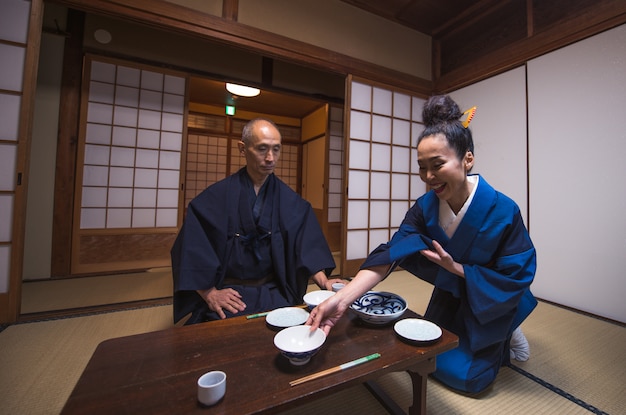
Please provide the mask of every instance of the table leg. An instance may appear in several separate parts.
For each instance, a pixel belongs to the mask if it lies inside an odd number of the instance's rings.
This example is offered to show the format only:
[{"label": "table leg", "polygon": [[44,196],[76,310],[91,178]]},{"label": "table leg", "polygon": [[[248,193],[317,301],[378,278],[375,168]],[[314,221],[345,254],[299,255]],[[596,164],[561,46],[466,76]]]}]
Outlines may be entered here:
[{"label": "table leg", "polygon": [[411,407],[409,407],[409,415],[426,415],[426,403],[427,383],[428,375],[436,370],[436,358],[432,358],[425,361],[419,365],[407,371],[411,378],[413,386],[413,403]]}]

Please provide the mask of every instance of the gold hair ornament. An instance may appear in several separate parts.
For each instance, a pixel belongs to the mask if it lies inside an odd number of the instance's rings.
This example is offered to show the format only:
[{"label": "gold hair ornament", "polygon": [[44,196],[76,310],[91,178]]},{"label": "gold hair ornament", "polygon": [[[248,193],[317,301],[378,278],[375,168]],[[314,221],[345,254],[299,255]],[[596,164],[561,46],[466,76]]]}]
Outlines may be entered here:
[{"label": "gold hair ornament", "polygon": [[478,107],[474,106],[473,107],[465,111],[462,116],[468,115],[467,116],[467,118],[463,121],[461,122],[464,128],[468,128],[469,125],[471,121],[475,114],[477,108]]}]

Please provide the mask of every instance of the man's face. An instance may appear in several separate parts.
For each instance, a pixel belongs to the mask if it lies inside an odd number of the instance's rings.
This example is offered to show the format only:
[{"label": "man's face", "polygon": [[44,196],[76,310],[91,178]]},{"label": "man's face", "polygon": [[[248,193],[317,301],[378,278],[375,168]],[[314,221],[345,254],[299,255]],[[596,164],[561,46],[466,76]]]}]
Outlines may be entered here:
[{"label": "man's face", "polygon": [[281,136],[278,130],[272,124],[265,122],[259,122],[254,127],[251,141],[247,146],[242,142],[239,143],[239,148],[246,158],[247,172],[255,183],[263,182],[274,171],[280,155],[281,145]]}]

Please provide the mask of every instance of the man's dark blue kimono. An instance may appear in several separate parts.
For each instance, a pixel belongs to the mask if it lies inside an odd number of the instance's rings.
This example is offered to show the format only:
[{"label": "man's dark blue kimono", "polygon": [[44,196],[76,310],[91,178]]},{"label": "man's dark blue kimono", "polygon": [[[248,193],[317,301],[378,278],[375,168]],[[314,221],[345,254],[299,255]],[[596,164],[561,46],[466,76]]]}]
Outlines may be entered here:
[{"label": "man's dark blue kimono", "polygon": [[185,220],[171,251],[174,285],[174,322],[192,313],[186,324],[219,319],[218,314],[211,310],[195,290],[204,290],[214,287],[221,289],[229,287],[239,292],[247,308],[243,313],[234,314],[224,310],[228,317],[265,311],[285,306],[301,304],[310,276],[323,269],[328,276],[335,267],[333,257],[309,202],[304,200],[273,174],[269,176],[256,196],[253,185],[244,167],[235,174],[209,187],[190,202]]}]

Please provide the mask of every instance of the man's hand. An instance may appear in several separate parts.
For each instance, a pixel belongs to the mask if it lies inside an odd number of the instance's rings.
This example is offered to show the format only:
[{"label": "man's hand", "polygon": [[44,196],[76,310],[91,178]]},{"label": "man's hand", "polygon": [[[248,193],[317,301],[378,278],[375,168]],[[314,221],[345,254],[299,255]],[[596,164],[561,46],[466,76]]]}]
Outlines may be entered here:
[{"label": "man's hand", "polygon": [[197,290],[198,294],[204,299],[210,309],[218,314],[222,320],[226,318],[224,309],[234,314],[245,310],[246,304],[241,299],[241,295],[235,290],[231,288],[227,288],[220,290],[214,287],[207,290]]}]

